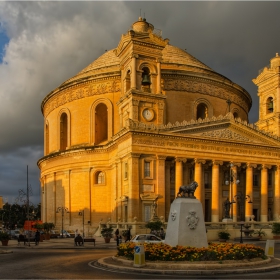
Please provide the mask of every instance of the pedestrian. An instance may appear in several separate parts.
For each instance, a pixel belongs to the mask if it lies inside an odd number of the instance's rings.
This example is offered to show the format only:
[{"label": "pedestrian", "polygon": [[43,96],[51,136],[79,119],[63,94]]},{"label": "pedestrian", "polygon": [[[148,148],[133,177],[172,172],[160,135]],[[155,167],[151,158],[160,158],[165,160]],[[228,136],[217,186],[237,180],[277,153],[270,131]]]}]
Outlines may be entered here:
[{"label": "pedestrian", "polygon": [[117,243],[117,246],[119,246],[119,229],[116,229],[115,234],[115,239]]},{"label": "pedestrian", "polygon": [[127,232],[126,241],[130,241],[131,239],[131,232],[130,227]]},{"label": "pedestrian", "polygon": [[79,233],[75,238],[74,241],[75,241],[75,245],[78,246],[79,245],[80,247],[83,243],[83,239]]},{"label": "pedestrian", "polygon": [[160,231],[160,238],[163,239],[165,238],[165,234],[163,228],[161,228]]},{"label": "pedestrian", "polygon": [[35,234],[35,245],[38,245],[40,241],[40,232],[37,230]]},{"label": "pedestrian", "polygon": [[75,232],[75,239],[78,235],[78,229],[76,229]]}]

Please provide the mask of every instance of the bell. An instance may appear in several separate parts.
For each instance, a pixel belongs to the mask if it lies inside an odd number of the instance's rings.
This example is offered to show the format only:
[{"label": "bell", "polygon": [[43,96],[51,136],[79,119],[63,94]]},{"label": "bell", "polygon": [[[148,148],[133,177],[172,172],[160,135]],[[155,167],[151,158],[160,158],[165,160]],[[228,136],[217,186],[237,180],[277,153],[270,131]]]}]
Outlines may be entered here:
[{"label": "bell", "polygon": [[142,85],[150,85],[151,84],[149,76],[146,74],[143,76],[142,83]]},{"label": "bell", "polygon": [[269,102],[268,107],[268,109],[271,113],[273,110],[273,102]]}]

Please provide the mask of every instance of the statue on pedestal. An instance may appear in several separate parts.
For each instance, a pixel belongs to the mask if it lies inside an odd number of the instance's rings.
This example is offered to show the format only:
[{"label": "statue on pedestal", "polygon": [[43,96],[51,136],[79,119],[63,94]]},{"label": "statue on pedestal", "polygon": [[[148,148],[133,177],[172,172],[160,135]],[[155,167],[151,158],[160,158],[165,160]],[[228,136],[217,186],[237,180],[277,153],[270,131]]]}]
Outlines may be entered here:
[{"label": "statue on pedestal", "polygon": [[226,218],[230,218],[230,213],[231,201],[230,203],[229,198],[227,198],[224,202],[224,213],[225,213],[224,217]]}]

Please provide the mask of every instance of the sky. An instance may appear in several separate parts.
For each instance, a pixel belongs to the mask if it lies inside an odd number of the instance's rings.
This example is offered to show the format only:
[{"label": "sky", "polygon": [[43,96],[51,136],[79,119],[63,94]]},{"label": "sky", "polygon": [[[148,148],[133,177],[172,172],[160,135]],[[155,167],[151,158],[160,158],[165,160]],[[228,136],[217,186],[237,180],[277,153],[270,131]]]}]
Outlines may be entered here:
[{"label": "sky", "polygon": [[41,111],[41,102],[46,95],[90,64],[107,50],[116,48],[122,35],[127,32],[140,15],[162,32],[162,37],[170,39],[170,44],[185,50],[211,68],[246,89],[254,100],[249,116],[250,123],[258,121],[258,103],[257,88],[251,80],[258,76],[259,70],[270,64],[270,60],[280,51],[280,38],[279,34],[280,20],[280,2],[248,2],[236,1],[232,2],[166,1],[114,1],[110,2],[104,1],[57,1],[53,2],[47,1],[0,1],[0,194],[6,202],[14,204],[19,195],[19,189],[26,193],[27,185],[31,191],[30,201],[35,205],[40,202],[40,172],[36,163],[43,155],[43,117]]}]

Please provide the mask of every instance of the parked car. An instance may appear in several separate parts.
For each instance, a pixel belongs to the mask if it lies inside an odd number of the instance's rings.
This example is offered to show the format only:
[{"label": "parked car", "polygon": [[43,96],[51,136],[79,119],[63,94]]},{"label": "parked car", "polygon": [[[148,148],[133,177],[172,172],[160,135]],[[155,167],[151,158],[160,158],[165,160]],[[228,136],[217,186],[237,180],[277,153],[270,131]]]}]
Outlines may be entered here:
[{"label": "parked car", "polygon": [[162,243],[165,241],[161,239],[155,235],[151,234],[138,234],[140,235],[135,235],[131,240],[131,242],[140,243],[144,242],[147,243]]},{"label": "parked car", "polygon": [[[70,238],[74,238],[75,236],[75,232],[72,230],[63,230],[63,237],[66,238],[64,237]],[[62,237],[62,232],[61,230],[60,237]]]},{"label": "parked car", "polygon": [[10,233],[12,239],[18,239],[20,232],[19,230],[11,230]]}]

